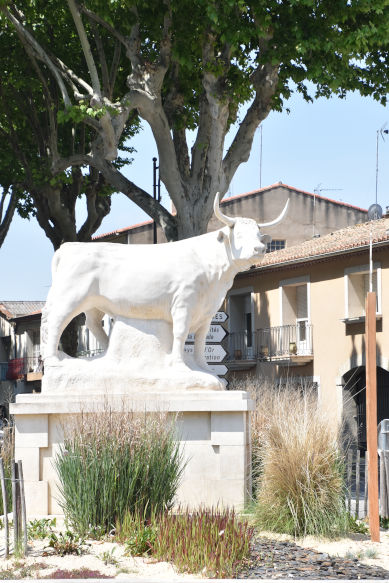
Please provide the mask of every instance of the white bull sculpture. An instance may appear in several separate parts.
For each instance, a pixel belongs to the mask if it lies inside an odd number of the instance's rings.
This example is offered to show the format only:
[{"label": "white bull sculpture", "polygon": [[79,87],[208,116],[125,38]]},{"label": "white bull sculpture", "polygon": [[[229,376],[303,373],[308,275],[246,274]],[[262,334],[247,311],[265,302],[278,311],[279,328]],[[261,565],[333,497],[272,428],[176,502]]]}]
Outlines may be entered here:
[{"label": "white bull sculpture", "polygon": [[163,321],[172,326],[172,345],[169,357],[171,366],[188,369],[184,362],[184,345],[189,332],[195,334],[194,359],[200,370],[208,371],[204,356],[205,339],[213,316],[219,308],[237,273],[248,268],[263,257],[270,237],[261,233],[259,228],[274,225],[282,220],[287,210],[289,200],[278,219],[259,225],[253,219],[241,218],[230,218],[220,213],[218,192],[214,202],[214,214],[226,226],[217,231],[172,243],[153,245],[124,245],[109,243],[64,243],[54,256],[52,266],[52,284],[43,313],[42,324],[42,351],[45,359],[58,355],[59,342],[62,332],[72,319],[83,311],[86,315],[86,325],[104,347],[108,348],[108,338],[101,325],[102,315],[107,314],[112,317]]}]

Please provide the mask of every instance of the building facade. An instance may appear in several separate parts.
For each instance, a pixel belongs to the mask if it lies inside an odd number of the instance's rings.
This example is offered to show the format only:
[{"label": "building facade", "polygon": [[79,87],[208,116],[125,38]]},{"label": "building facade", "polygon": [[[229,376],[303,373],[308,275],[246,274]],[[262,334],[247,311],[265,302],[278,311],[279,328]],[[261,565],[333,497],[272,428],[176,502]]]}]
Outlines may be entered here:
[{"label": "building facade", "polygon": [[377,422],[389,416],[389,217],[343,229],[286,249],[267,254],[260,265],[238,275],[226,301],[229,317],[228,362],[231,376],[253,375],[271,380],[288,379],[304,380],[318,387],[321,401],[334,419],[340,420],[342,413],[347,412],[347,421],[361,448],[365,447],[366,437],[365,414],[365,300],[370,284],[370,236],[372,236],[372,264],[371,285],[376,293],[378,414]]}]

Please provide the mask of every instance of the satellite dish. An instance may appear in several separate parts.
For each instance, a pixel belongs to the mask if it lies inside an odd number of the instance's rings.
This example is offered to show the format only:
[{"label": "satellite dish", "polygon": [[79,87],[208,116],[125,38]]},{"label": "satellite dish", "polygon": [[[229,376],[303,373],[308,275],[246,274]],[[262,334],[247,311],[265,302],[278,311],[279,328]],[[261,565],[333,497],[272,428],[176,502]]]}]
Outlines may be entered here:
[{"label": "satellite dish", "polygon": [[381,219],[383,215],[382,207],[378,204],[377,203],[370,205],[367,216],[369,221]]}]

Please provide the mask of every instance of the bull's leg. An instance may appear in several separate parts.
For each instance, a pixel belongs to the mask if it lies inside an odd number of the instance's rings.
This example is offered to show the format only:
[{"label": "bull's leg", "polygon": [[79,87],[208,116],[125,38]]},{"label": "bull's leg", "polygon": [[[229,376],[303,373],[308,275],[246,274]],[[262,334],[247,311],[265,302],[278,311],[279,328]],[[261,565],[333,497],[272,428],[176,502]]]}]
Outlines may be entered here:
[{"label": "bull's leg", "polygon": [[202,370],[209,373],[210,371],[204,355],[205,348],[206,336],[209,330],[209,324],[208,322],[202,326],[195,332],[195,336],[194,357],[197,364],[200,368]]},{"label": "bull's leg", "polygon": [[96,308],[94,308],[85,312],[86,318],[86,326],[92,333],[103,349],[107,351],[109,339],[107,335],[102,326],[102,320],[105,314]]},{"label": "bull's leg", "polygon": [[64,305],[61,309],[54,309],[51,307],[48,313],[46,324],[46,335],[47,341],[45,347],[44,359],[46,358],[57,355],[59,342],[63,331],[73,318],[79,314],[82,310],[75,309],[70,312],[66,310]]},{"label": "bull's leg", "polygon": [[181,306],[172,311],[173,327],[173,341],[171,355],[171,359],[172,365],[182,367],[188,368],[184,361],[184,350],[185,342],[189,332],[190,320],[189,311],[187,307]]}]

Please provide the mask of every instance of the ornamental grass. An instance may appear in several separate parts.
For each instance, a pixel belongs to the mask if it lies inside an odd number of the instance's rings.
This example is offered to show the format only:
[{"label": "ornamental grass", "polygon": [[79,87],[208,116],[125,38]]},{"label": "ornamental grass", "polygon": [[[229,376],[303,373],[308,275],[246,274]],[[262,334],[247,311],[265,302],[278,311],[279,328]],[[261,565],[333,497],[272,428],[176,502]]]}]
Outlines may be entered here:
[{"label": "ornamental grass", "polygon": [[219,578],[234,578],[245,560],[249,558],[250,544],[253,534],[253,528],[249,526],[247,522],[238,520],[234,512],[228,509],[222,510],[214,509],[201,509],[194,512],[178,510],[176,514],[166,513],[158,518],[156,532],[152,547],[152,553],[154,557],[160,560],[173,562],[179,572],[200,573],[206,577]]},{"label": "ornamental grass", "polygon": [[275,386],[254,381],[247,386],[256,403],[256,409],[253,416],[253,452],[255,467],[255,511],[256,523],[260,529],[291,534],[295,536],[315,535],[320,536],[336,536],[346,532],[348,523],[345,503],[344,467],[340,443],[340,432],[324,407],[320,405],[316,390],[310,385],[296,385],[289,381],[283,385]]},{"label": "ornamental grass", "polygon": [[64,444],[55,458],[55,466],[59,479],[60,503],[68,521],[76,531],[82,535],[109,532],[119,520],[129,512],[139,512],[146,517],[156,512],[160,512],[171,507],[183,469],[182,457],[174,433],[174,422],[169,420],[167,414],[136,414],[132,412],[113,412],[108,408],[102,412],[80,414],[66,429]]}]

